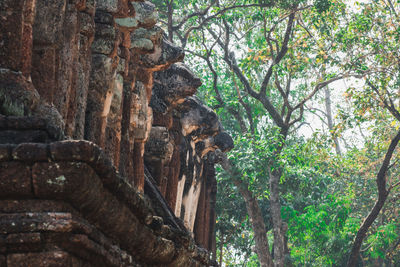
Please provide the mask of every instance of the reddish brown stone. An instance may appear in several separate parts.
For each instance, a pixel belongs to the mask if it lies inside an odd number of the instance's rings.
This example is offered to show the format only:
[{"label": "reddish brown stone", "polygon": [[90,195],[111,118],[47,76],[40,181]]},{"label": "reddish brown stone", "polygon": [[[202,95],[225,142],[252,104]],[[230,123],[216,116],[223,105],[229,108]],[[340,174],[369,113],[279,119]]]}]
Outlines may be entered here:
[{"label": "reddish brown stone", "polygon": [[50,139],[48,134],[46,131],[42,130],[25,130],[21,131],[17,130],[0,130],[0,143],[17,144],[21,143],[34,142],[47,143]]},{"label": "reddish brown stone", "polygon": [[132,262],[132,256],[123,251],[119,250],[114,247],[105,247],[101,244],[94,242],[85,235],[77,234],[68,237],[68,240],[63,242],[60,246],[86,260],[95,266],[100,266],[104,265],[109,266],[129,266],[129,263]]},{"label": "reddish brown stone", "polygon": [[51,200],[27,199],[22,199],[20,200],[0,200],[0,213],[16,213],[39,212],[43,212],[48,211],[59,212],[77,213],[69,204],[63,201]]},{"label": "reddish brown stone", "polygon": [[31,196],[32,194],[31,175],[31,171],[29,167],[22,163],[14,162],[0,162],[0,197],[5,198],[13,196]]},{"label": "reddish brown stone", "polygon": [[134,179],[133,183],[135,187],[139,192],[143,192],[144,190],[144,160],[143,162],[144,147],[145,143],[141,142],[135,142],[133,154],[133,164],[134,170]]},{"label": "reddish brown stone", "polygon": [[[116,73],[116,69],[117,65],[113,62],[113,59],[105,55],[99,54],[92,54],[92,68],[97,70],[91,73],[90,78],[85,124],[85,138],[95,143],[104,148],[105,136],[105,131],[107,124],[107,116],[109,112],[114,90],[114,81]],[[111,44],[115,44],[113,40]]]},{"label": "reddish brown stone", "polygon": [[0,115],[0,129],[8,128],[7,127],[7,117],[2,115]]},{"label": "reddish brown stone", "polygon": [[[76,67],[79,51],[79,38],[78,19],[78,15],[73,4],[66,1],[67,3],[64,21],[62,27],[62,34],[63,38],[59,41],[63,40],[61,48],[58,53],[57,57],[57,83],[54,95],[54,104],[57,109],[65,121],[66,121],[68,114],[73,115],[75,109],[69,110],[70,102],[75,101],[75,97],[76,89],[73,84],[76,78]],[[46,8],[49,1],[46,0]]]},{"label": "reddish brown stone", "polygon": [[172,128],[173,122],[173,118],[171,113],[163,114],[158,112],[154,112],[153,115],[153,120],[154,118],[153,125],[154,126],[163,126],[167,128],[168,130]]},{"label": "reddish brown stone", "polygon": [[64,232],[70,232],[75,229],[78,228],[75,222],[74,222],[70,213],[43,212],[35,213],[30,212],[26,213],[22,213],[0,214],[0,233],[5,234],[9,234],[25,232],[37,232],[41,231]]},{"label": "reddish brown stone", "polygon": [[0,144],[0,161],[7,161],[11,159],[11,152],[14,146],[7,144]]},{"label": "reddish brown stone", "polygon": [[[94,182],[100,183],[98,179],[92,179],[95,175],[94,171],[87,164],[79,162],[62,162],[50,163],[44,162],[42,163],[37,163],[33,165],[32,170],[33,186],[35,195],[41,198],[45,198],[49,197],[57,199],[64,199],[75,195],[76,190],[80,190],[81,193],[85,193],[80,198],[84,199],[87,193],[83,191],[89,189],[89,183]],[[97,192],[94,189],[93,192]]]},{"label": "reddish brown stone", "polygon": [[0,88],[2,92],[1,97],[2,101],[4,101],[1,106],[2,108],[2,114],[9,115],[16,115],[23,116],[30,115],[40,102],[39,95],[33,86],[22,74],[10,71],[2,71],[0,74],[0,82],[1,86]]},{"label": "reddish brown stone", "polygon": [[66,3],[69,1],[63,0],[36,0],[36,18],[34,24],[34,29],[33,38],[35,43],[44,44],[54,44],[63,42],[63,25],[65,16],[66,8]]},{"label": "reddish brown stone", "polygon": [[25,130],[40,129],[46,129],[46,121],[42,118],[31,116],[22,117],[20,116],[10,116],[6,117],[6,125],[7,129]]},{"label": "reddish brown stone", "polygon": [[37,253],[25,253],[13,254],[7,255],[7,267],[35,266],[52,267],[60,267],[71,266],[73,256],[66,252],[61,250],[59,251],[52,251]]},{"label": "reddish brown stone", "polygon": [[[4,253],[6,252],[6,245],[5,236],[1,235],[0,236],[0,253]],[[2,258],[1,257],[2,255],[0,254],[0,266],[2,266],[1,263]]]},{"label": "reddish brown stone", "polygon": [[[33,31],[32,22],[24,23],[24,24],[22,36],[22,43],[26,45],[21,49],[21,53],[22,63],[21,70],[24,75],[24,76],[29,77],[30,73],[31,73],[32,57],[32,35]],[[28,18],[33,18],[33,13],[35,2],[37,0],[27,0],[25,1],[28,5],[30,7],[25,10],[28,10],[29,8],[29,12],[24,12],[24,17],[30,19]]]},{"label": "reddish brown stone", "polygon": [[9,0],[5,0],[0,2],[0,11],[2,15],[0,17],[0,38],[2,41],[0,45],[0,58],[2,59],[0,65],[1,68],[8,68],[17,71],[21,71],[25,74],[29,73],[30,61],[30,56],[29,52],[31,49],[32,44],[31,25],[33,18],[33,10],[35,1],[29,0],[19,1]]},{"label": "reddish brown stone", "polygon": [[133,186],[133,156],[134,142],[133,134],[131,130],[131,120],[133,120],[131,112],[132,108],[133,102],[132,86],[133,82],[124,79],[122,99],[122,105],[121,136],[119,156],[119,164],[118,168],[121,175],[127,178],[129,183]]},{"label": "reddish brown stone", "polygon": [[7,267],[7,263],[6,258],[4,255],[0,255],[0,267]]},{"label": "reddish brown stone", "polygon": [[34,48],[32,58],[32,71],[31,78],[32,76],[32,81],[39,93],[41,97],[49,103],[53,103],[54,99],[55,91],[57,89],[56,84],[56,72],[57,68],[56,63],[56,52],[55,48],[51,47],[46,47],[42,48],[40,47],[38,48]]},{"label": "reddish brown stone", "polygon": [[25,233],[19,234],[11,234],[6,237],[6,243],[8,244],[27,243],[38,243],[41,241],[40,234],[41,233]]},{"label": "reddish brown stone", "polygon": [[[9,266],[40,265],[84,266],[85,262],[93,266],[130,266],[130,252],[139,265],[191,266],[208,265],[208,254],[198,248],[179,220],[174,217],[161,195],[167,195],[168,203],[175,209],[178,180],[183,172],[189,181],[208,178],[199,171],[204,162],[200,150],[191,149],[192,137],[201,140],[216,135],[220,128],[215,116],[196,101],[181,105],[185,98],[194,93],[200,82],[187,67],[177,64],[168,71],[153,76],[153,72],[163,69],[183,58],[183,51],[167,41],[158,27],[150,28],[156,21],[150,3],[133,3],[123,0],[72,0],[28,0],[16,1],[6,0],[0,2],[0,36],[2,41],[0,45],[1,68],[11,68],[24,74],[4,70],[0,74],[1,91],[6,93],[0,95],[0,108],[5,114],[22,116],[35,115],[41,119],[29,117],[0,117],[0,143],[15,143],[36,142],[41,144],[22,144],[17,147],[0,146],[0,196],[0,215],[0,233],[7,234],[7,244],[0,239],[0,253],[8,256]],[[156,188],[146,196],[135,189],[133,183],[142,193],[144,180],[143,146],[148,140],[153,114],[154,110],[154,125],[164,126],[169,134],[168,143],[174,145],[173,158],[155,154],[147,161],[150,171],[160,187],[161,193]],[[204,245],[212,230],[213,204],[207,201],[214,186],[203,183],[204,191],[199,202],[198,216],[204,226],[196,228],[197,239]],[[123,18],[127,16],[138,19],[142,29],[124,29],[122,35],[114,24],[114,17]],[[151,51],[129,49],[139,37],[151,41]],[[183,137],[180,118],[192,119],[196,124],[185,128],[185,136],[192,127],[201,129],[190,136]],[[64,130],[68,138],[88,139],[99,145],[84,141],[65,141],[46,145],[49,141],[62,139]],[[195,118],[198,110],[206,110],[206,117]],[[27,77],[33,65],[32,79],[36,90]],[[36,2],[36,18],[33,20],[34,2]],[[119,167],[121,175],[116,172],[113,162]],[[32,51],[32,24],[34,20],[33,35],[34,43]],[[54,248],[64,249],[60,256]],[[147,187],[154,182],[146,178]],[[43,249],[48,253],[31,253]],[[149,106],[152,95],[157,97]],[[149,220],[155,216],[162,218]],[[97,24],[94,28],[94,17]]]},{"label": "reddish brown stone", "polygon": [[14,234],[11,234],[7,235],[6,239],[7,251],[10,252],[28,251],[32,252],[39,251],[44,248],[42,243],[41,245],[41,237],[40,233],[18,233]]},{"label": "reddish brown stone", "polygon": [[97,161],[101,152],[100,148],[92,142],[81,140],[76,140],[72,141],[68,140],[69,141],[63,141],[50,144],[50,151],[52,159],[56,161],[78,161],[93,162]]},{"label": "reddish brown stone", "polygon": [[48,155],[48,145],[43,144],[39,143],[24,143],[15,147],[12,152],[12,156],[14,160],[25,161],[47,161],[49,160]]},{"label": "reddish brown stone", "polygon": [[171,209],[175,209],[177,197],[177,191],[178,181],[180,170],[180,153],[179,148],[175,147],[171,161],[169,164],[169,168],[170,170],[167,179],[166,200]]},{"label": "reddish brown stone", "polygon": [[198,201],[198,205],[194,229],[195,237],[196,242],[201,245],[201,246],[206,248],[208,245],[207,241],[205,236],[206,234],[204,230],[208,225],[206,221],[205,215],[207,211],[206,208],[206,189],[207,191],[203,181],[203,185],[201,187],[201,191],[200,196]]},{"label": "reddish brown stone", "polygon": [[28,130],[24,131],[12,130],[3,130],[1,131],[0,132],[0,143],[7,144],[18,144],[22,143],[35,142],[46,143],[50,140],[49,136],[46,131],[40,130]]}]

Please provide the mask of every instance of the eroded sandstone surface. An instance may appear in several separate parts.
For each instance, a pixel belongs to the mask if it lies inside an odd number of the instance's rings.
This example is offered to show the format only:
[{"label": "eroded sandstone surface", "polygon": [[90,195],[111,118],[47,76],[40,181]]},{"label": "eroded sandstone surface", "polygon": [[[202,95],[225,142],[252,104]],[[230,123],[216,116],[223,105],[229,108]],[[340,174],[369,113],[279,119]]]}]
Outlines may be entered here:
[{"label": "eroded sandstone surface", "polygon": [[104,0],[2,0],[0,4],[0,260],[0,266],[97,266],[211,266],[210,253],[215,252],[215,239],[214,232],[216,183],[214,150],[227,151],[233,147],[232,139],[223,130],[216,114],[193,95],[202,82],[182,61],[184,57],[182,49],[169,42],[161,28],[156,25],[158,16],[155,6],[150,1]]}]

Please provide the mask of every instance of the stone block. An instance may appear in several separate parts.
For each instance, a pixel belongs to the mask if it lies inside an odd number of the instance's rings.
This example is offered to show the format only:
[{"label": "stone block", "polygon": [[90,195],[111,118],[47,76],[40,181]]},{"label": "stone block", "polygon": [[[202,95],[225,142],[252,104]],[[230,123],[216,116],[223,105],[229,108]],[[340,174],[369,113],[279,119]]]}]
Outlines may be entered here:
[{"label": "stone block", "polygon": [[101,151],[99,147],[93,143],[88,141],[80,140],[69,140],[67,141],[55,142],[50,145],[50,150],[51,158],[55,161],[76,161],[93,162],[97,161],[100,155]]},{"label": "stone block", "polygon": [[76,211],[67,203],[62,201],[54,200],[30,199],[25,199],[13,200],[8,199],[4,200],[0,200],[0,213],[31,213],[48,211],[73,213],[76,214]]},{"label": "stone block", "polygon": [[30,116],[26,116],[22,117],[18,116],[8,116],[6,120],[8,130],[9,129],[27,130],[32,129],[45,129],[46,127],[46,121],[42,118]]},{"label": "stone block", "polygon": [[78,15],[73,5],[69,4],[67,6],[68,10],[65,14],[62,32],[62,43],[56,48],[60,48],[56,52],[56,87],[54,90],[54,97],[53,101],[54,105],[61,115],[65,122],[68,115],[70,100],[76,93],[76,89],[74,86],[74,82],[76,75],[76,63],[78,59],[79,49],[79,30]]},{"label": "stone block", "polygon": [[36,19],[33,28],[33,39],[34,43],[43,44],[53,44],[58,43],[62,44],[63,40],[63,27],[65,15],[66,7],[66,0],[36,0],[36,17],[41,19]]},{"label": "stone block", "polygon": [[52,267],[60,267],[71,266],[72,256],[64,251],[47,251],[49,252],[31,253],[21,253],[11,254],[7,255],[7,267],[33,266]]},{"label": "stone block", "polygon": [[1,264],[5,264],[4,263],[3,261],[5,260],[4,255],[1,255],[2,254],[6,252],[6,244],[5,237],[4,235],[0,235],[0,254],[1,252],[0,256],[0,266],[6,266]]},{"label": "stone block", "polygon": [[160,42],[161,43],[156,45],[153,52],[149,54],[144,54],[140,56],[140,66],[144,68],[150,69],[154,71],[157,71],[165,69],[175,62],[182,61],[184,57],[184,52],[181,48],[176,46],[167,40],[165,35]]},{"label": "stone block", "polygon": [[114,13],[118,11],[118,0],[97,0],[96,5],[96,9],[99,10],[105,11],[109,12]]},{"label": "stone block", "polygon": [[0,2],[0,57],[1,59],[0,64],[0,68],[7,68],[16,71],[21,71],[27,75],[30,71],[32,39],[32,30],[33,12],[35,5],[35,1],[31,0],[18,1],[10,0],[4,0]]},{"label": "stone block", "polygon": [[141,51],[141,52],[146,51],[150,52],[151,51],[154,49],[154,46],[152,41],[148,39],[142,38],[137,38],[139,39],[134,39],[131,43],[130,48],[133,49],[137,49]]},{"label": "stone block", "polygon": [[117,33],[116,29],[112,26],[105,24],[98,24],[97,23],[96,28],[95,38],[92,44],[92,52],[101,54],[108,55],[114,50],[114,46],[116,45]]},{"label": "stone block", "polygon": [[111,25],[114,23],[114,19],[111,13],[104,12],[100,10],[96,10],[96,11],[94,19],[95,22],[98,23]]},{"label": "stone block", "polygon": [[[158,112],[153,112],[153,126],[163,126],[167,128],[167,129],[171,129],[172,127],[173,121],[173,117],[171,113],[167,113],[165,114]],[[153,107],[153,111],[156,109],[151,105],[152,103],[151,101],[150,105]],[[152,100],[153,102],[153,98],[152,96]]]},{"label": "stone block", "polygon": [[7,235],[6,239],[6,243],[8,244],[27,243],[38,243],[41,241],[40,234],[41,233],[17,233],[15,234],[11,234]]},{"label": "stone block", "polygon": [[0,255],[0,267],[7,267],[6,256],[2,255]]},{"label": "stone block", "polygon": [[40,233],[13,233],[15,234],[10,234],[6,236],[6,237],[7,250],[9,253],[15,251],[13,252],[27,251],[32,252],[39,251],[44,248],[42,243],[41,245],[41,238]]},{"label": "stone block", "polygon": [[148,1],[145,1],[141,2],[131,2],[132,5],[135,11],[135,16],[140,25],[146,27],[150,27],[155,25],[157,21],[158,17],[158,16],[155,5]]},{"label": "stone block", "polygon": [[[14,146],[13,146],[9,144],[0,144],[0,161],[9,161],[11,158],[11,152]],[[1,138],[0,136],[0,140],[1,142]]]},{"label": "stone block", "polygon": [[95,26],[94,21],[92,16],[86,13],[80,12],[79,12],[78,16],[79,20],[79,24],[80,30],[79,28],[80,33],[86,36],[93,36],[95,32]]},{"label": "stone block", "polygon": [[47,150],[48,152],[48,146],[44,144],[40,143],[24,143],[15,147],[12,152],[12,156],[14,160],[33,162],[36,161],[45,161],[49,160],[48,157]]},{"label": "stone block", "polygon": [[[158,27],[153,27],[149,29],[143,28],[139,28],[132,32],[130,36],[131,40],[131,43],[136,42],[139,40],[144,39],[149,40],[154,44],[156,45],[159,44],[162,37],[163,33],[162,29]],[[147,49],[149,50],[153,49],[153,45],[151,49]],[[133,48],[132,46],[131,44],[131,48]]]},{"label": "stone block", "polygon": [[172,64],[167,70],[155,72],[154,77],[155,82],[153,91],[152,102],[153,98],[158,99],[170,108],[176,107],[177,105],[182,103],[186,97],[194,95],[196,92],[198,87],[201,86],[201,81],[190,69],[187,65],[177,62],[179,63]]},{"label": "stone block", "polygon": [[16,144],[30,142],[48,142],[49,138],[47,132],[44,130],[25,130],[21,131],[17,130],[4,130],[0,131],[0,144]]},{"label": "stone block", "polygon": [[2,115],[0,115],[0,129],[6,129],[7,127],[7,117]]},{"label": "stone block", "polygon": [[41,232],[46,231],[64,233],[73,231],[78,225],[77,223],[72,220],[72,216],[68,213],[58,212],[38,212],[40,213],[32,212],[26,213],[18,213],[0,214],[0,233],[7,234],[15,234],[25,232]]},{"label": "stone block", "polygon": [[114,49],[115,43],[115,41],[107,38],[97,38],[93,41],[91,49],[93,53],[96,53],[106,55],[110,55]]},{"label": "stone block", "polygon": [[40,101],[39,95],[31,83],[20,73],[4,70],[0,70],[0,107],[3,115],[7,115],[26,116],[31,114]]},{"label": "stone block", "polygon": [[56,52],[55,48],[49,46],[49,47],[38,48],[34,48],[32,58],[32,72],[31,74],[32,82],[39,93],[42,99],[46,100],[49,103],[53,103],[55,91],[57,87],[56,76],[57,67],[56,56]]},{"label": "stone block", "polygon": [[121,27],[130,28],[135,28],[139,26],[139,22],[138,22],[137,18],[133,17],[127,17],[123,18],[117,18],[115,19],[115,23]]},{"label": "stone block", "polygon": [[[97,54],[93,54],[92,57],[92,69],[96,70],[91,73],[90,79],[90,83],[89,87],[91,92],[88,98],[98,97],[92,91],[98,92],[99,96],[103,97],[109,89],[112,81],[113,81],[116,74],[115,69],[113,65],[112,59],[105,55]],[[97,102],[99,99],[94,100]]]},{"label": "stone block", "polygon": [[87,165],[87,164],[79,162],[59,162],[47,163],[41,162],[33,165],[32,169],[33,187],[35,196],[42,198],[67,199],[71,201],[75,204],[78,203],[83,206],[95,200],[92,199],[97,197],[101,200],[101,196],[98,193],[98,188],[100,181],[98,178],[94,179],[96,175],[92,168]]},{"label": "stone block", "polygon": [[17,162],[0,162],[0,197],[4,198],[16,196],[32,196],[31,172],[29,166],[26,166],[26,164]]},{"label": "stone block", "polygon": [[102,37],[106,39],[108,39],[115,40],[117,36],[117,32],[115,27],[105,24],[96,24],[96,27],[95,38]]}]

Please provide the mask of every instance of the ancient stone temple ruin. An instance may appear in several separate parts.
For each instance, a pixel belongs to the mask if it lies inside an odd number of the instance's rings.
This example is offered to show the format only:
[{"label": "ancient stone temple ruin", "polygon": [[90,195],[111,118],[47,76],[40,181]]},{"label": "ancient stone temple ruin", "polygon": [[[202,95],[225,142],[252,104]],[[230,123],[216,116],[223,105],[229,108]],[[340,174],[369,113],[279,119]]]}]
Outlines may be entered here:
[{"label": "ancient stone temple ruin", "polygon": [[182,61],[184,56],[183,50],[169,42],[161,29],[157,25],[157,13],[153,4],[146,1],[108,0],[1,0],[0,5],[0,266],[211,266],[210,254],[215,253],[215,238],[214,234],[216,185],[214,165],[217,161],[214,150],[228,151],[233,145],[232,139],[223,130],[215,113],[207,107],[194,95],[201,82]]}]

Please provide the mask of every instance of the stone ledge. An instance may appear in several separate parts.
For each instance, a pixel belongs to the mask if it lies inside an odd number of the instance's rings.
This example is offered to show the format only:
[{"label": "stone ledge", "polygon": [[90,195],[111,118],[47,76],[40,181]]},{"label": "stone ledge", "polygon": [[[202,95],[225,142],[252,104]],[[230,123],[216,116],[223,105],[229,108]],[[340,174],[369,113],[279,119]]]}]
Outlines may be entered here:
[{"label": "stone ledge", "polygon": [[79,258],[86,260],[97,266],[133,266],[133,257],[124,251],[120,249],[108,238],[87,222],[74,216],[69,213],[55,212],[37,212],[33,213],[0,214],[0,233],[9,233],[4,236],[2,247],[5,249],[0,253],[10,254],[31,252],[35,252],[39,253],[45,251],[50,250],[54,247],[60,248],[75,255]]},{"label": "stone ledge", "polygon": [[[18,116],[5,116],[0,114],[0,143],[10,143],[11,140],[13,144],[14,143],[20,143],[19,140],[24,140],[24,142],[35,141],[48,143],[48,142],[60,140],[64,138],[62,131],[53,127],[49,126],[48,122],[45,119],[34,116],[28,116],[24,117]],[[11,138],[7,138],[7,135],[11,135]]]},{"label": "stone ledge", "polygon": [[[134,257],[135,261],[147,264],[160,264],[168,266],[196,266],[208,264],[208,252],[195,245],[194,241],[186,233],[167,225],[161,219],[161,223],[153,223],[155,217],[153,209],[145,198],[130,186],[116,171],[110,161],[99,147],[90,142],[84,141],[62,141],[48,144],[26,143],[15,145],[0,145],[0,186],[3,191],[0,198],[38,198],[48,201],[52,200],[70,203],[72,207],[88,221]],[[25,167],[27,172],[21,173],[20,179],[13,181],[15,175],[5,175],[13,169],[20,170]]]}]

